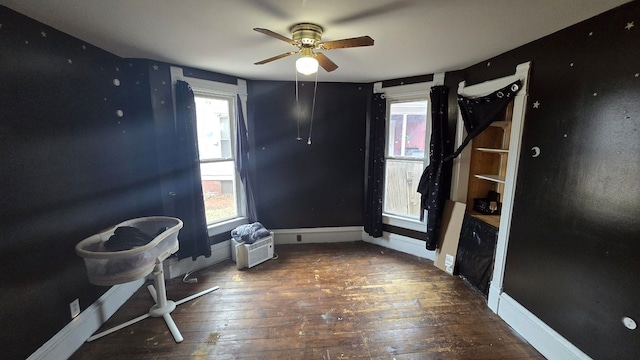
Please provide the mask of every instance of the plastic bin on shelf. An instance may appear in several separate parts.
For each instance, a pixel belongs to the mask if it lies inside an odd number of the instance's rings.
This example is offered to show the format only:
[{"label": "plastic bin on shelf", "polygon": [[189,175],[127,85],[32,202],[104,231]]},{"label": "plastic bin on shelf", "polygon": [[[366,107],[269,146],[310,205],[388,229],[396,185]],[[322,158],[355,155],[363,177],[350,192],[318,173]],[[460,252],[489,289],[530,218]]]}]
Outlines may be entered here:
[{"label": "plastic bin on shelf", "polygon": [[[92,284],[103,286],[109,286],[133,281],[144,277],[152,272],[157,260],[162,261],[179,250],[178,233],[183,226],[183,222],[179,219],[171,217],[155,216],[134,219],[122,222],[110,229],[87,238],[76,245],[76,253],[84,259],[89,280]],[[116,228],[124,226],[134,227],[147,234],[155,234],[161,229],[167,228],[146,245],[122,251],[108,251],[103,244],[114,234]]]}]

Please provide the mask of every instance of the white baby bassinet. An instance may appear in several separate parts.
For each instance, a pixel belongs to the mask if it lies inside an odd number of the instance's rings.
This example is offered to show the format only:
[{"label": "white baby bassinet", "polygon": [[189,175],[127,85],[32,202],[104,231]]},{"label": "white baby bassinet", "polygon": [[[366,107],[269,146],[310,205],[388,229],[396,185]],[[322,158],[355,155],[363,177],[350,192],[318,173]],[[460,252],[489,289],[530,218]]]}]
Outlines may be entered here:
[{"label": "white baby bassinet", "polygon": [[[87,238],[76,245],[76,253],[84,259],[89,280],[94,285],[109,286],[133,281],[144,277],[152,272],[157,261],[162,261],[179,250],[178,233],[183,226],[183,222],[177,218],[158,216],[126,220],[110,229]],[[122,251],[110,251],[106,249],[105,244],[114,233],[118,227],[134,227],[147,234],[156,234],[160,230],[165,229],[146,245]]]},{"label": "white baby bassinet", "polygon": [[[87,238],[76,245],[76,253],[85,260],[89,281],[96,285],[107,286],[134,281],[145,277],[153,272],[154,285],[148,285],[147,287],[155,303],[148,312],[129,321],[117,326],[89,337],[87,341],[92,341],[150,317],[162,317],[165,321],[176,342],[182,342],[183,338],[170,314],[179,305],[216,290],[217,286],[202,291],[175,302],[167,299],[163,268],[163,260],[179,250],[178,232],[183,226],[183,222],[178,218],[159,216],[152,216],[125,221],[110,229]],[[147,234],[157,234],[150,242],[144,245],[121,251],[109,251],[105,244],[119,227],[133,227]]]}]

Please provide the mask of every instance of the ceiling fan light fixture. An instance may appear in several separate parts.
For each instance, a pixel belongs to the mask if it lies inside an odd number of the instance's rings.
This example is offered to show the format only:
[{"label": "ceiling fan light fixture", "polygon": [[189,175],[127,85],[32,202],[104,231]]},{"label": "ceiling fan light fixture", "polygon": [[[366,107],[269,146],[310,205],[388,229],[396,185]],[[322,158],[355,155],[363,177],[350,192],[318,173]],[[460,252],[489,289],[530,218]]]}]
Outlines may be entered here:
[{"label": "ceiling fan light fixture", "polygon": [[326,72],[331,72],[337,69],[337,65],[321,52],[314,52],[314,50],[327,50],[368,46],[374,45],[374,40],[368,36],[363,36],[351,38],[329,41],[322,41],[323,28],[317,24],[309,23],[300,23],[289,28],[292,34],[291,38],[284,36],[264,28],[254,28],[253,30],[285,42],[298,48],[298,51],[291,51],[254,63],[256,65],[262,65],[292,55],[300,53],[301,57],[296,62],[296,71],[306,75],[317,73],[318,67],[322,67]]},{"label": "ceiling fan light fixture", "polygon": [[296,70],[300,73],[304,75],[310,75],[316,73],[318,70],[318,62],[316,58],[312,56],[301,56],[296,62]]}]

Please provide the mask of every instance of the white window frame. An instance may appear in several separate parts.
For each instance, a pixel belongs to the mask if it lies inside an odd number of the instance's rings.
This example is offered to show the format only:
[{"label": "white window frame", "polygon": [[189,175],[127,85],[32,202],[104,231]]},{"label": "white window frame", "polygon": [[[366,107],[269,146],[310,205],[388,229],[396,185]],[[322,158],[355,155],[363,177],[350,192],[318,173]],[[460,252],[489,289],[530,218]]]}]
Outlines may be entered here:
[{"label": "white window frame", "polygon": [[[195,94],[199,94],[206,95],[228,99],[231,103],[230,121],[231,125],[231,150],[234,161],[236,158],[236,138],[237,126],[235,122],[235,113],[239,107],[237,103],[237,95],[239,95],[243,101],[242,106],[243,113],[246,114],[246,102],[247,94],[246,81],[239,79],[237,85],[218,82],[183,76],[183,68],[171,66],[171,80],[173,85],[178,80],[186,81],[191,87]],[[239,173],[235,170],[235,188],[237,199],[238,216],[230,219],[215,223],[208,224],[208,233],[209,237],[219,234],[230,231],[240,225],[249,223],[246,214],[246,196],[242,182]]]},{"label": "white window frame", "polygon": [[[427,104],[425,146],[425,155],[423,159],[423,168],[429,165],[429,155],[431,131],[432,124],[431,109],[430,90],[432,86],[444,84],[444,73],[434,74],[434,81],[382,88],[382,83],[374,83],[374,93],[384,93],[387,103],[386,110],[385,127],[386,131],[385,138],[385,161],[388,157],[388,150],[390,115],[390,105],[394,102],[403,102],[419,100],[426,100]],[[421,232],[426,232],[426,210],[424,210],[424,221],[395,214],[384,213],[384,203],[383,205],[383,224],[389,225]],[[385,176],[383,188],[386,192],[386,174]],[[405,157],[394,157],[400,159],[405,159]],[[386,172],[386,163],[385,165],[385,174]],[[417,184],[415,184],[417,190]],[[383,199],[385,198],[383,193]]]}]

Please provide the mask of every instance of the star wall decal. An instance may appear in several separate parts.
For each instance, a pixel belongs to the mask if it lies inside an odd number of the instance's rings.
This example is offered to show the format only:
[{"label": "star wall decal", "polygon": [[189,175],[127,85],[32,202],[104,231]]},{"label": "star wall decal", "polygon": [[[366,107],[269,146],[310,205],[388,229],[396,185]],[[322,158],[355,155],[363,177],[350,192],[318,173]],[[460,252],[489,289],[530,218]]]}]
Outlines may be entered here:
[{"label": "star wall decal", "polygon": [[634,23],[634,21],[630,22],[628,22],[625,27],[626,30],[631,30],[631,28],[635,26]]},{"label": "star wall decal", "polygon": [[47,33],[44,31],[42,31],[41,34],[42,37],[45,38],[47,37]]},{"label": "star wall decal", "polygon": [[72,64],[73,63],[72,59],[68,58],[70,59],[67,59],[68,64]]},{"label": "star wall decal", "polygon": [[158,65],[153,64],[155,65],[151,66],[153,67],[153,69],[157,71],[159,69]]},{"label": "star wall decal", "polygon": [[539,101],[535,101],[533,104],[533,108],[538,109],[540,105],[540,102]]}]

